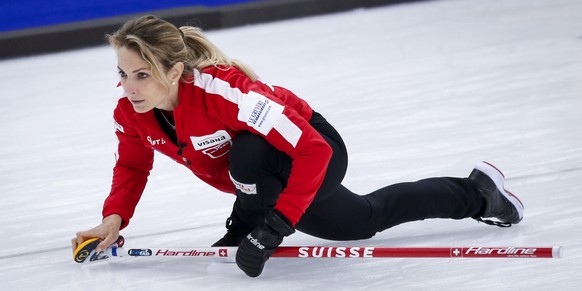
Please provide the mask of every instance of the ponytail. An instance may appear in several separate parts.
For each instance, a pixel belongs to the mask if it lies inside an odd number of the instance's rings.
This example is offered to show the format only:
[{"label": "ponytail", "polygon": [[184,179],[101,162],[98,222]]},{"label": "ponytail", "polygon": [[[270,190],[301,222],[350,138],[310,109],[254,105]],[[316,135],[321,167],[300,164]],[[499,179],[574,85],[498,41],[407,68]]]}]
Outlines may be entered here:
[{"label": "ponytail", "polygon": [[253,81],[257,80],[257,76],[251,68],[242,62],[228,58],[221,50],[207,39],[203,34],[200,28],[189,26],[183,26],[179,28],[183,35],[184,41],[190,52],[192,63],[190,64],[193,69],[201,69],[205,67],[212,66],[216,67],[220,65],[233,66],[239,69]]}]

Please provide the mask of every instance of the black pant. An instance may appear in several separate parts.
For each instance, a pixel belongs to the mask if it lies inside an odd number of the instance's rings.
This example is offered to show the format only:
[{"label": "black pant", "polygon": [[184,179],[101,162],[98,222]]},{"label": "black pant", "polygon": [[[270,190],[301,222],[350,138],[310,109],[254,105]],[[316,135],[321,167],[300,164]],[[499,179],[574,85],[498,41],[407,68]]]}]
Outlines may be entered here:
[{"label": "black pant", "polygon": [[[471,181],[465,178],[453,178],[447,177],[426,179],[415,182],[394,184],[380,189],[366,195],[357,195],[340,184],[346,173],[348,160],[346,147],[339,133],[319,114],[315,112],[309,123],[317,130],[333,149],[333,154],[323,182],[314,199],[296,226],[298,230],[317,237],[333,240],[350,240],[370,238],[378,232],[402,223],[430,218],[446,218],[459,219],[478,216],[482,211],[484,203],[476,188]],[[247,184],[257,184],[257,194],[251,195],[242,193],[238,190],[233,212],[251,229],[261,223],[265,211],[274,207],[279,196],[286,185],[291,168],[291,158],[284,153],[279,151],[259,136],[249,133],[241,133],[233,142],[230,154],[230,174],[236,181]]]}]

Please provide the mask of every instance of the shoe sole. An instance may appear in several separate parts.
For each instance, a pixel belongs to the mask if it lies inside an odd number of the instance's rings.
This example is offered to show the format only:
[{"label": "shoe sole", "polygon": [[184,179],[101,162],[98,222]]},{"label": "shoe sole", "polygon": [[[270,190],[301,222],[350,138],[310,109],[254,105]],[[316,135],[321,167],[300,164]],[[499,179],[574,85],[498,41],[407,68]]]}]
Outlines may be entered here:
[{"label": "shoe sole", "polygon": [[505,177],[503,173],[497,168],[493,165],[485,161],[483,161],[475,166],[475,168],[491,178],[491,179],[495,184],[498,189],[500,189],[501,194],[517,209],[520,222],[523,217],[524,208],[523,204],[518,197],[509,191],[504,188],[504,183]]}]

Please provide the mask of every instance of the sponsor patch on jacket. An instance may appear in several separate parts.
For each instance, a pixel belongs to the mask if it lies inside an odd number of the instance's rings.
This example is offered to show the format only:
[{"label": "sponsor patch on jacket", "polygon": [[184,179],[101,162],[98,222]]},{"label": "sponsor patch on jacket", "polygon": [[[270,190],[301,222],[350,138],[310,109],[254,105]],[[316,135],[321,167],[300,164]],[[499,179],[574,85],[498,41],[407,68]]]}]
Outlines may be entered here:
[{"label": "sponsor patch on jacket", "polygon": [[235,188],[239,190],[243,193],[251,195],[256,194],[257,194],[256,184],[247,184],[236,181],[229,172],[229,176],[235,187]]},{"label": "sponsor patch on jacket", "polygon": [[253,128],[262,134],[267,135],[281,117],[284,107],[269,99],[262,95],[251,91],[245,96],[239,104],[239,110],[238,119],[247,123],[247,125]]},{"label": "sponsor patch on jacket", "polygon": [[212,158],[218,158],[223,156],[227,154],[230,150],[232,139],[226,130],[219,130],[212,134],[201,136],[191,136],[190,138],[192,143],[195,150],[201,151],[206,155]]}]

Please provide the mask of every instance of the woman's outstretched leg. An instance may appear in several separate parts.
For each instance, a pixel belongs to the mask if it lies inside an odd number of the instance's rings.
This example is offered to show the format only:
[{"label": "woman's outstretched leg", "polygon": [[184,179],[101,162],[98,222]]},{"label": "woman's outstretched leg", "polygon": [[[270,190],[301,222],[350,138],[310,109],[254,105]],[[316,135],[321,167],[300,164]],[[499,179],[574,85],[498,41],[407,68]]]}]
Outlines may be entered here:
[{"label": "woman's outstretched leg", "polygon": [[446,218],[459,219],[477,216],[482,211],[483,200],[474,184],[466,178],[431,178],[414,182],[394,184],[380,189],[369,194],[361,196],[354,193],[342,186],[322,200],[316,201],[309,207],[297,226],[299,230],[318,237],[335,240],[349,240],[370,238],[378,232],[402,223],[421,220],[429,218]]},{"label": "woman's outstretched leg", "polygon": [[[297,225],[299,230],[318,237],[335,240],[349,240],[370,238],[378,232],[403,223],[431,218],[444,218],[455,219],[472,218],[489,224],[505,227],[519,223],[523,217],[524,206],[517,197],[504,188],[504,176],[498,169],[485,161],[477,165],[468,178],[456,178],[446,177],[425,179],[416,182],[400,183],[385,187],[366,195],[360,196],[341,186],[328,195],[312,204]],[[494,218],[485,220],[482,218]]]}]

